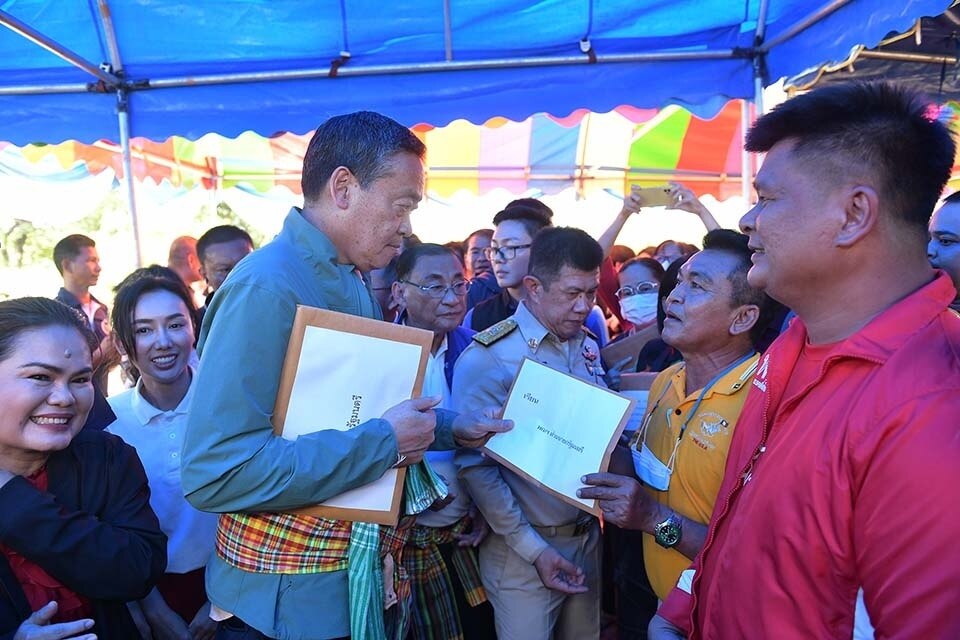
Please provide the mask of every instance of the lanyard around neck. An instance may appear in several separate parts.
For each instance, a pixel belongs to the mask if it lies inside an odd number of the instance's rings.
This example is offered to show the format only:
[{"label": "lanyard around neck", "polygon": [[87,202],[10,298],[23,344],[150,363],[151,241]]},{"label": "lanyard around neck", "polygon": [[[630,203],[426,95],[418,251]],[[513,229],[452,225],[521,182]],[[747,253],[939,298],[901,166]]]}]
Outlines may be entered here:
[{"label": "lanyard around neck", "polygon": [[[716,384],[725,376],[733,370],[754,356],[756,352],[751,352],[726,367],[715,375],[701,391],[694,405],[680,429],[678,437],[678,441],[682,438],[689,423],[696,414],[702,402]],[[669,381],[655,403],[653,407],[647,414],[647,418],[642,427],[641,440],[645,439],[645,433],[652,418],[664,396],[671,386]]]}]

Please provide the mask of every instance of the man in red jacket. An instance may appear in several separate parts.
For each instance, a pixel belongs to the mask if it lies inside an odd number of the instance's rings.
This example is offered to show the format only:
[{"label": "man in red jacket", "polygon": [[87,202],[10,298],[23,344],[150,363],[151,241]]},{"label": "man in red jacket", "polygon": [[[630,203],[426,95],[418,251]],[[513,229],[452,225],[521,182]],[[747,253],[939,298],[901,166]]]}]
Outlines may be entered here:
[{"label": "man in red jacket", "polygon": [[855,628],[873,627],[877,638],[960,638],[960,441],[960,318],[947,310],[956,293],[949,276],[930,267],[925,256],[927,222],[950,173],[955,147],[947,130],[915,93],[885,83],[829,87],[792,99],[759,120],[748,135],[747,149],[768,154],[755,182],[760,202],[740,220],[755,253],[748,281],[796,311],[798,318],[762,357],[730,449],[724,477],[704,547],[650,624],[651,638],[851,638]]}]

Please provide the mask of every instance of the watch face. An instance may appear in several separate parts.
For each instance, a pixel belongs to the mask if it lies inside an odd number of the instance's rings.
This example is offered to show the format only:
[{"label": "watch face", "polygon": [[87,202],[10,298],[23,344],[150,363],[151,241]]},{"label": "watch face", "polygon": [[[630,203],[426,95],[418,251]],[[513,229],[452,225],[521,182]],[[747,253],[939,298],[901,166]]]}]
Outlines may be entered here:
[{"label": "watch face", "polygon": [[672,547],[679,543],[681,536],[681,528],[679,519],[674,516],[656,526],[655,533],[655,540],[661,546],[668,548]]}]

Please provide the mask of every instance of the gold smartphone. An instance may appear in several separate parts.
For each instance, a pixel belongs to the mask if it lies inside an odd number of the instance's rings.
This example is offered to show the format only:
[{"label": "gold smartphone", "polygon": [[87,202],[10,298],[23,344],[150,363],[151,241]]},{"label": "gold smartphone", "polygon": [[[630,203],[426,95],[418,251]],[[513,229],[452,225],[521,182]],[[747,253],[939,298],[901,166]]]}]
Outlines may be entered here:
[{"label": "gold smartphone", "polygon": [[670,192],[670,187],[666,185],[651,187],[639,187],[632,185],[631,190],[642,198],[642,206],[668,206],[673,204],[673,198]]}]

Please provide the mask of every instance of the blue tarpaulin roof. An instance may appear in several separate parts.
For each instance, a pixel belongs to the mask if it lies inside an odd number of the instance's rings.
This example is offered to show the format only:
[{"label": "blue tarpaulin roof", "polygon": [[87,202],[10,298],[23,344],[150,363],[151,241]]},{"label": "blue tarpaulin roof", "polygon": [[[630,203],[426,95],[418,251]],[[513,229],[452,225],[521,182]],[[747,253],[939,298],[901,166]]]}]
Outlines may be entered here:
[{"label": "blue tarpaulin roof", "polygon": [[[119,61],[123,71],[118,83],[98,79],[9,29],[0,30],[0,138],[17,144],[117,138],[117,91],[122,87],[129,107],[131,135],[163,140],[174,134],[192,138],[211,132],[233,137],[248,129],[266,135],[282,131],[307,132],[330,115],[360,109],[381,111],[409,125],[424,122],[441,125],[460,117],[479,123],[495,115],[519,120],[541,110],[560,115],[582,108],[603,112],[624,104],[647,108],[676,103],[702,115],[715,113],[728,99],[754,96],[754,62],[758,62],[765,85],[827,61],[844,59],[856,44],[872,46],[892,31],[905,31],[918,17],[943,13],[949,0],[392,0],[6,0],[0,12],[0,21],[51,42],[95,66]],[[116,56],[111,54],[111,26],[116,35]]]}]

